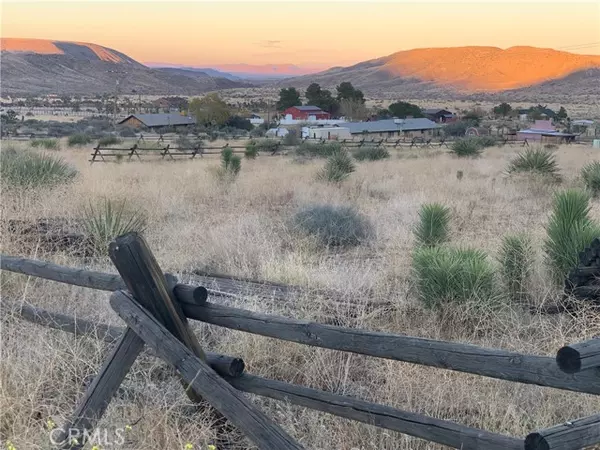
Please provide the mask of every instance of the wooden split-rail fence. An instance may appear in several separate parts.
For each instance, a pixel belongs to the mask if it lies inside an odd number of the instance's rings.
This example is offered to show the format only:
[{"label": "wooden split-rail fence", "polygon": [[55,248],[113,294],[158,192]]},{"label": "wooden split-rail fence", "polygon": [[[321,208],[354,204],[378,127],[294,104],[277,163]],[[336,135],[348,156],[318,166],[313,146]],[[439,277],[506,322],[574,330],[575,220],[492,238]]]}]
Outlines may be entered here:
[{"label": "wooden split-rail fence", "polygon": [[[189,398],[200,405],[211,404],[214,413],[238,429],[260,449],[286,450],[304,448],[241,393],[247,392],[413,436],[455,448],[489,450],[580,449],[600,442],[600,414],[574,420],[545,429],[535,431],[524,437],[512,437],[353,398],[244,373],[244,359],[209,352],[191,331],[188,319],[236,330],[312,346],[463,372],[504,380],[596,395],[600,394],[600,338],[560,348],[555,357],[535,356],[459,343],[434,340],[316,323],[244,310],[206,301],[211,289],[178,283],[173,275],[163,273],[143,238],[133,232],[114,240],[109,247],[109,255],[120,275],[81,270],[23,258],[4,256],[0,259],[0,269],[64,283],[112,292],[109,303],[126,324],[124,328],[99,324],[44,310],[22,303],[3,302],[4,315],[9,310],[18,317],[46,326],[80,335],[89,335],[109,341],[119,340],[81,399],[70,419],[60,429],[64,437],[62,448],[81,449],[102,416],[134,362],[145,346],[177,370]],[[84,437],[77,440],[67,439],[73,435]]]}]

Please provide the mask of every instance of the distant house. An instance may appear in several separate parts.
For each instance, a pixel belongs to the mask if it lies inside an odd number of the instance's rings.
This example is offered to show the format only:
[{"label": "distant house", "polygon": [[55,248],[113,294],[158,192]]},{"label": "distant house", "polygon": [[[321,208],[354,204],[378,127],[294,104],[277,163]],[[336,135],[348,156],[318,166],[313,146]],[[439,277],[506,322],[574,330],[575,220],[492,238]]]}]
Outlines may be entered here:
[{"label": "distant house", "polygon": [[444,109],[424,109],[423,113],[425,117],[434,122],[439,123],[447,123],[452,122],[456,120],[456,115],[449,111]]},{"label": "distant house", "polygon": [[302,138],[334,140],[351,139],[351,134],[348,128],[345,127],[346,124],[342,124],[341,126],[311,127],[302,127]]},{"label": "distant house", "polygon": [[326,112],[315,106],[306,105],[304,106],[296,106],[288,108],[283,111],[284,116],[286,119],[301,120],[325,120],[330,119],[330,114]]},{"label": "distant house", "polygon": [[557,144],[562,143],[568,143],[575,140],[576,135],[571,133],[565,133],[557,131],[552,124],[550,120],[536,120],[532,128],[518,131],[517,134],[517,139],[522,140],[533,141],[543,143],[553,143]]},{"label": "distant house", "polygon": [[167,127],[176,127],[176,128],[196,125],[196,119],[176,113],[159,113],[157,114],[133,114],[120,121],[118,125],[122,125],[137,129],[145,127],[149,129]]},{"label": "distant house", "polygon": [[370,137],[384,138],[401,137],[431,137],[440,126],[431,120],[426,118],[415,118],[399,119],[395,118],[382,120],[366,122],[350,122],[338,125],[348,129],[351,135],[355,136],[360,135],[366,135]]}]

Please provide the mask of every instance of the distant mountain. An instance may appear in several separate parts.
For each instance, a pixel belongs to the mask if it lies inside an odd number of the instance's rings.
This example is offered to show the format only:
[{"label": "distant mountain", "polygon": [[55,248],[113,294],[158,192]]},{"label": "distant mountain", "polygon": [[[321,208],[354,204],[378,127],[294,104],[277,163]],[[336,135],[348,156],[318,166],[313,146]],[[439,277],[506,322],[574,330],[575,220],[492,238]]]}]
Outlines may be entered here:
[{"label": "distant mountain", "polygon": [[202,72],[190,71],[167,71],[152,69],[115,50],[89,43],[58,41],[35,39],[2,38],[0,74],[2,82],[0,88],[3,94],[96,94],[114,92],[118,82],[120,93],[131,93],[135,90],[139,94],[173,94],[192,95],[214,90],[249,86],[248,84],[222,77],[214,77]]},{"label": "distant mountain", "polygon": [[233,81],[242,81],[242,79],[238,77],[228,73],[219,71],[214,69],[206,68],[175,67],[156,67],[153,69],[166,73],[189,76],[198,76],[198,74],[202,74],[207,75],[211,77],[218,78],[224,78]]},{"label": "distant mountain", "polygon": [[166,63],[154,62],[145,63],[150,67],[163,69],[167,68],[172,69],[180,69],[198,71],[204,72],[212,76],[219,76],[238,81],[242,79],[256,81],[273,80],[277,80],[300,76],[317,72],[324,67],[306,67],[289,64],[271,64],[263,65],[241,64],[223,64],[211,65],[208,67],[193,67]]}]

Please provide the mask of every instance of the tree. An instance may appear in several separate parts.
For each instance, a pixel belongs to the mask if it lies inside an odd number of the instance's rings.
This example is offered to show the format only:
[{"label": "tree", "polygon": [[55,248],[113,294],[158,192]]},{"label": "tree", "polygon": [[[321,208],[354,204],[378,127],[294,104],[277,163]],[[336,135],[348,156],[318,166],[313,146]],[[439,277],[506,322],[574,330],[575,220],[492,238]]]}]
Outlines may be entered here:
[{"label": "tree", "polygon": [[294,87],[280,89],[279,98],[276,105],[278,111],[283,111],[288,108],[301,105],[300,94]]},{"label": "tree", "polygon": [[350,100],[364,104],[365,102],[364,95],[362,91],[354,88],[350,82],[342,82],[336,87],[337,93],[337,100],[341,102],[343,100]]},{"label": "tree", "polygon": [[562,121],[568,118],[568,115],[566,110],[562,105],[555,117],[559,120]]},{"label": "tree", "polygon": [[203,125],[221,126],[225,124],[231,116],[231,112],[229,106],[221,99],[217,93],[213,93],[201,98],[194,98],[189,104],[189,109],[191,114],[196,117],[197,123]]},{"label": "tree", "polygon": [[474,126],[479,126],[481,119],[485,116],[484,111],[480,108],[473,108],[465,113],[462,118],[467,121],[474,123]]},{"label": "tree", "polygon": [[237,115],[233,115],[227,120],[226,125],[227,126],[235,128],[249,131],[253,129],[254,127],[251,122],[247,119]]},{"label": "tree", "polygon": [[367,118],[368,114],[367,108],[365,107],[364,103],[357,99],[341,99],[340,102],[340,109],[339,107],[340,114],[344,116],[348,119],[357,121],[361,121]]},{"label": "tree", "polygon": [[421,110],[417,105],[406,102],[400,101],[395,103],[390,104],[388,108],[392,116],[399,118],[405,118],[409,116],[416,118],[424,117]]},{"label": "tree", "polygon": [[307,89],[305,95],[307,99],[307,104],[312,106],[316,106],[320,108],[324,111],[328,112],[333,115],[337,114],[339,110],[340,105],[338,101],[334,98],[329,90],[324,90],[316,83],[312,83]]},{"label": "tree", "polygon": [[1,115],[0,118],[2,123],[7,125],[16,123],[18,119],[17,120],[17,115],[15,111],[13,110],[8,110],[6,113]]},{"label": "tree", "polygon": [[504,102],[499,105],[493,108],[493,112],[496,116],[500,116],[505,117],[509,115],[512,110],[512,109],[511,105],[505,102]]}]

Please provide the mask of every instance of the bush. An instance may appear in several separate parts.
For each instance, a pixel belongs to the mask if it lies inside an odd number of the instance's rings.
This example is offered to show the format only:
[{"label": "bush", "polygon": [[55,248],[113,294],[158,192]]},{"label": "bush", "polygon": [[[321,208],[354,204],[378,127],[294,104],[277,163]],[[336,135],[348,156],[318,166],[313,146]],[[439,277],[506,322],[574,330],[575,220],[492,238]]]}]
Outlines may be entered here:
[{"label": "bush", "polygon": [[193,145],[191,141],[187,136],[179,135],[175,141],[175,144],[177,148],[187,149],[188,148],[193,148]]},{"label": "bush", "polygon": [[514,301],[520,302],[526,299],[527,287],[532,270],[533,258],[533,248],[529,237],[522,234],[504,236],[501,245],[498,258],[500,265],[503,282],[508,296]]},{"label": "bush", "polygon": [[448,241],[449,229],[450,211],[448,207],[435,203],[430,204],[423,204],[419,212],[419,222],[414,231],[418,246],[433,246],[441,244]]},{"label": "bush", "polygon": [[584,166],[581,170],[581,176],[586,187],[590,192],[592,196],[596,196],[600,194],[600,161],[594,161]]},{"label": "bush", "polygon": [[446,136],[451,136],[458,137],[465,136],[466,130],[471,127],[477,126],[475,121],[466,120],[457,121],[443,126],[443,131]]},{"label": "bush", "polygon": [[340,143],[333,141],[329,142],[321,143],[313,143],[303,142],[296,150],[297,156],[318,157],[326,158],[340,152],[342,148]]},{"label": "bush", "polygon": [[558,165],[554,154],[541,148],[534,149],[527,149],[523,152],[518,153],[516,157],[511,160],[507,168],[507,173],[531,172],[543,175],[551,176],[557,179],[560,178]]},{"label": "bush", "polygon": [[96,252],[100,254],[107,254],[109,243],[115,238],[129,232],[134,232],[143,233],[146,227],[146,219],[144,215],[136,211],[130,210],[126,207],[126,201],[117,202],[105,199],[100,207],[94,208],[90,203],[89,208],[84,210],[84,226]]},{"label": "bush", "polygon": [[258,156],[259,150],[258,151],[258,146],[255,141],[249,141],[246,145],[244,156],[248,159],[254,159]]},{"label": "bush", "polygon": [[83,133],[79,133],[71,135],[68,138],[68,145],[69,147],[86,145],[92,142],[92,138],[88,135]]},{"label": "bush", "polygon": [[478,136],[480,137],[471,138],[475,140],[482,149],[495,146],[497,142],[496,138],[492,136]]},{"label": "bush", "polygon": [[119,132],[119,136],[122,137],[129,138],[133,138],[137,137],[137,135],[135,131],[132,128],[128,127],[123,127]]},{"label": "bush", "polygon": [[98,139],[98,145],[100,146],[104,146],[115,145],[121,143],[121,140],[117,137],[113,135],[107,135]]},{"label": "bush", "polygon": [[373,147],[364,146],[356,149],[353,153],[354,158],[360,161],[371,161],[382,160],[390,157],[390,153],[385,147],[381,146]]},{"label": "bush", "polygon": [[283,140],[282,142],[284,146],[296,146],[300,144],[299,138],[296,130],[288,130],[288,134],[284,136]]},{"label": "bush", "polygon": [[457,302],[462,303],[476,299],[487,300],[494,296],[494,271],[485,252],[473,249],[463,249],[439,246],[433,247],[419,247],[413,254],[412,268],[420,298],[426,307],[438,307],[447,302]]},{"label": "bush", "polygon": [[46,187],[52,187],[59,184],[71,182],[78,174],[76,168],[67,163],[61,158],[50,155],[43,154],[27,151],[16,151],[12,149],[4,149],[0,154],[0,172],[2,183],[9,187],[29,188]]},{"label": "bush", "polygon": [[346,180],[351,173],[355,171],[355,165],[347,151],[339,151],[328,158],[324,168],[317,175],[318,180],[329,182],[340,182]]},{"label": "bush", "polygon": [[368,220],[362,216],[351,207],[343,206],[318,205],[308,207],[296,213],[293,220],[295,228],[307,235],[316,237],[319,243],[325,246],[356,246],[367,240],[372,234],[372,227]]},{"label": "bush", "polygon": [[480,155],[482,151],[482,148],[477,140],[477,139],[468,138],[466,139],[460,139],[452,143],[450,150],[459,157],[475,157]]},{"label": "bush", "polygon": [[222,170],[224,175],[237,176],[241,169],[241,158],[238,156],[233,154],[233,150],[229,147],[227,147],[222,150],[221,155]]},{"label": "bush", "polygon": [[57,139],[51,139],[47,138],[45,139],[35,139],[30,142],[32,143],[30,143],[32,147],[41,147],[45,149],[52,150],[57,150],[61,147],[59,147],[59,143]]},{"label": "bush", "polygon": [[554,207],[547,226],[547,237],[544,244],[544,248],[550,268],[557,281],[562,281],[567,273],[579,263],[579,253],[589,246],[594,239],[600,237],[600,225],[592,221],[589,217],[590,206],[588,193],[574,189],[556,193],[554,199]]}]

